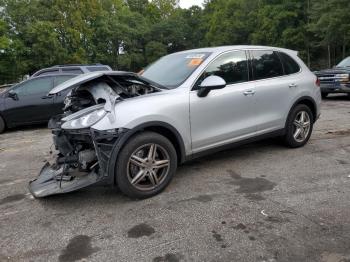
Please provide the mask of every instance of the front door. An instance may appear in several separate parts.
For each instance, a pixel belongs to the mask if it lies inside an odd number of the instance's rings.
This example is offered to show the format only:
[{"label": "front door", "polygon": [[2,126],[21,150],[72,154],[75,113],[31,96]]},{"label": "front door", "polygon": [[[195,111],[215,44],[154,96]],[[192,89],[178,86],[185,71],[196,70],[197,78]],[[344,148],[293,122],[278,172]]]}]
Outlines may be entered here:
[{"label": "front door", "polygon": [[48,76],[44,77],[34,78],[24,82],[12,88],[10,92],[17,94],[15,97],[7,97],[5,101],[5,108],[4,115],[8,122],[15,124],[35,123],[40,122],[46,121],[50,118],[51,112],[53,105],[53,96],[47,96],[48,92],[53,88],[53,77]]},{"label": "front door", "polygon": [[[255,91],[254,84],[249,81],[249,69],[247,56],[245,51],[233,51],[222,54],[209,65],[196,84],[194,89],[190,93],[190,116],[193,154],[195,153],[240,140],[251,136],[257,131],[255,101]],[[204,79],[211,75],[216,75],[222,77],[228,85],[224,88],[219,90],[213,90],[205,97],[201,98],[197,96],[196,88]]]}]

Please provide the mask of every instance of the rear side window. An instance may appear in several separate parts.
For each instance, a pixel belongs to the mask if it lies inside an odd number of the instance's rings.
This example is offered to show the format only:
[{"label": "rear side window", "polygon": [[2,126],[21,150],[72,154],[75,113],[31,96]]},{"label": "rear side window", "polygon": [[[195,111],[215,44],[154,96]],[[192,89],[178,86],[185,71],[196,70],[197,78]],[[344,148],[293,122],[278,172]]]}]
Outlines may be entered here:
[{"label": "rear side window", "polygon": [[72,78],[77,77],[74,75],[69,75],[65,76],[56,76],[54,82],[54,86],[56,86]]},{"label": "rear side window", "polygon": [[255,51],[251,51],[252,59],[253,71],[255,80],[265,79],[270,78],[276,77],[284,75],[283,68],[281,61],[277,53],[278,52],[270,51],[265,51],[257,50]]},{"label": "rear side window", "polygon": [[101,71],[110,71],[110,69],[106,67],[89,67],[87,68],[90,72]]},{"label": "rear side window", "polygon": [[213,75],[220,76],[225,80],[228,85],[233,84],[245,82],[249,80],[248,69],[248,63],[245,51],[232,51],[234,52],[227,53],[222,55],[211,63],[205,71],[197,83],[199,84],[207,77]]},{"label": "rear side window", "polygon": [[296,73],[300,71],[300,67],[294,59],[293,59],[288,55],[282,52],[279,52],[279,54],[283,64],[285,74],[287,75]]}]

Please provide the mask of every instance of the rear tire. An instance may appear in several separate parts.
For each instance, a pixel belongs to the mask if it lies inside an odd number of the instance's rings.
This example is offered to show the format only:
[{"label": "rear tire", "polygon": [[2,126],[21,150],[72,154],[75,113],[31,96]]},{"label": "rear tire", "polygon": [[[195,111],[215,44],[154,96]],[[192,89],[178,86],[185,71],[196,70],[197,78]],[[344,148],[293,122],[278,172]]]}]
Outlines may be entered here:
[{"label": "rear tire", "polygon": [[304,146],[308,141],[312,133],[314,121],[314,118],[312,112],[309,107],[303,104],[299,104],[293,108],[288,117],[286,125],[286,134],[284,139],[287,146],[292,148],[296,148]]},{"label": "rear tire", "polygon": [[323,99],[327,98],[329,93],[321,92],[321,95]]},{"label": "rear tire", "polygon": [[151,197],[163,191],[171,181],[177,169],[177,156],[175,148],[169,140],[160,134],[152,132],[145,132],[133,136],[122,149],[119,154],[116,164],[116,181],[119,188],[124,194],[132,198],[142,199]]},{"label": "rear tire", "polygon": [[5,126],[6,128],[5,123],[2,117],[0,115],[0,134],[4,132],[5,130]]}]

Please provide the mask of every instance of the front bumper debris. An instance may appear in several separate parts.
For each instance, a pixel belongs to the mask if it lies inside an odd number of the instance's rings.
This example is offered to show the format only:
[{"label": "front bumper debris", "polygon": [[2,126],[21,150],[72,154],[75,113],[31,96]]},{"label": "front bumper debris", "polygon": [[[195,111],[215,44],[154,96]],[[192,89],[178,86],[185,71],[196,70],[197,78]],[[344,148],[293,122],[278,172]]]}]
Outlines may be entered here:
[{"label": "front bumper debris", "polygon": [[50,195],[67,193],[89,186],[98,182],[101,180],[101,176],[100,176],[94,172],[87,173],[80,176],[78,175],[74,176],[67,175],[63,167],[57,169],[52,165],[47,162],[40,172],[38,177],[34,180],[30,181],[29,185],[29,189],[32,195],[37,198],[45,197]]},{"label": "front bumper debris", "polygon": [[128,130],[126,129],[104,131],[100,131],[92,129],[88,130],[72,130],[68,131],[57,128],[53,128],[52,133],[55,134],[53,138],[56,150],[59,152],[53,165],[46,163],[40,172],[37,178],[29,183],[29,189],[33,196],[37,198],[44,197],[51,195],[67,193],[101,182],[105,184],[114,184],[114,176],[109,176],[109,167],[111,160],[114,164],[112,157],[112,152],[114,147],[122,137]]}]

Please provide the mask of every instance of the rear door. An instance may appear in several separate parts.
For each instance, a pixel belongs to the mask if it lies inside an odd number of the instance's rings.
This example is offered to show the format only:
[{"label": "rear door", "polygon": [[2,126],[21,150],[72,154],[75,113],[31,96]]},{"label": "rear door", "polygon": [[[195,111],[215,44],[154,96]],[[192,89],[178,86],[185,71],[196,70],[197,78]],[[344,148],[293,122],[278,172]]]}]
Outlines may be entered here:
[{"label": "rear door", "polygon": [[6,97],[5,102],[5,111],[3,112],[6,119],[12,123],[16,124],[31,123],[42,122],[48,120],[50,117],[53,104],[53,96],[47,96],[48,92],[53,88],[53,76],[46,76],[44,77],[33,78],[18,85],[11,89],[17,95],[17,99]]},{"label": "rear door", "polygon": [[[278,52],[271,50],[252,50],[250,53],[256,93],[256,99],[257,115],[256,119],[258,126],[258,131],[261,133],[266,133],[284,128],[286,118],[291,102],[297,93],[299,82],[297,72],[290,74],[286,73],[289,69],[291,73],[293,70],[287,68],[287,65],[293,67],[293,66],[283,61],[291,59],[288,55],[287,59],[284,53],[283,58]],[[301,71],[297,64],[297,69],[294,68],[294,71]],[[282,64],[285,64],[286,69]]]},{"label": "rear door", "polygon": [[209,65],[197,82],[197,86],[207,77],[211,75],[216,75],[221,77],[226,81],[227,85],[224,89],[213,90],[205,97],[198,97],[196,88],[190,92],[190,116],[193,154],[208,149],[223,145],[251,136],[258,129],[255,121],[256,115],[254,91],[254,83],[249,81],[249,69],[247,57],[245,51],[232,51],[221,55],[212,62]]}]

